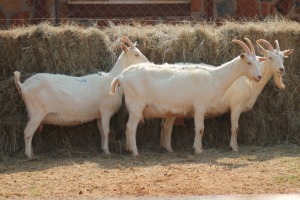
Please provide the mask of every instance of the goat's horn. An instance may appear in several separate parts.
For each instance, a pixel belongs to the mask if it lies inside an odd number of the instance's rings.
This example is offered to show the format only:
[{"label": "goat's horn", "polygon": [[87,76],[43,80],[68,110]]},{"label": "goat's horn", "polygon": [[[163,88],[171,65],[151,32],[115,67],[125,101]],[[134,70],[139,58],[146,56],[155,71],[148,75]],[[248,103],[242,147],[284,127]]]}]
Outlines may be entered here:
[{"label": "goat's horn", "polygon": [[134,45],[128,38],[129,37],[123,36],[122,39],[122,41],[126,43],[131,47],[132,47],[133,49]]},{"label": "goat's horn", "polygon": [[235,39],[234,39],[231,41],[239,44],[243,47],[247,54],[252,54],[249,48],[243,41]]},{"label": "goat's horn", "polygon": [[258,39],[257,42],[259,43],[263,43],[267,46],[268,50],[274,51],[274,49],[272,45],[266,40],[262,39]]},{"label": "goat's horn", "polygon": [[275,40],[276,50],[279,51],[280,51],[280,48],[278,40]]},{"label": "goat's horn", "polygon": [[259,48],[259,50],[267,51],[259,42],[257,39],[256,42]]},{"label": "goat's horn", "polygon": [[244,39],[245,39],[250,47],[252,54],[255,55],[255,49],[253,43],[252,43],[250,39],[249,41],[249,39],[245,37]]}]

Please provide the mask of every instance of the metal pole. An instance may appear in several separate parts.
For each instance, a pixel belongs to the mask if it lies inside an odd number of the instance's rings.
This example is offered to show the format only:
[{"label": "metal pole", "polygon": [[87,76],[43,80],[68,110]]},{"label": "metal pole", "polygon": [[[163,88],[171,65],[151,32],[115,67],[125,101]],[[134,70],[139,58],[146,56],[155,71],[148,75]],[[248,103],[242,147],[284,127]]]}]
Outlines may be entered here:
[{"label": "metal pole", "polygon": [[59,0],[55,0],[55,26],[59,26],[60,22],[60,18],[59,7]]}]

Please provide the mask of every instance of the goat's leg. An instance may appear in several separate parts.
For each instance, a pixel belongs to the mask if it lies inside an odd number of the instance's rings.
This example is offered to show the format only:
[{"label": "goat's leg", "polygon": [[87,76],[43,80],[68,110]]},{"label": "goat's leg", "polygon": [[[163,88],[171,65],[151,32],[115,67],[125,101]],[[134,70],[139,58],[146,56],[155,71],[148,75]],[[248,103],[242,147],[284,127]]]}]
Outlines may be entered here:
[{"label": "goat's leg", "polygon": [[166,118],[162,121],[161,126],[161,133],[160,146],[164,148],[169,152],[174,152],[171,146],[171,138],[173,126],[174,122],[176,118],[174,117],[169,117],[171,118]]},{"label": "goat's leg", "polygon": [[126,150],[131,153],[132,153],[133,156],[138,156],[139,154],[137,149],[136,140],[136,132],[138,124],[141,118],[137,116],[130,113],[129,114],[129,119],[126,125]]},{"label": "goat's leg", "polygon": [[[102,130],[101,132],[100,130],[101,136],[101,148],[105,153],[106,154],[110,154],[108,145],[109,141],[109,137],[110,129],[109,125],[111,116],[113,115],[111,114],[107,113],[109,114],[102,114],[101,117],[101,126],[100,126]],[[99,128],[99,125],[98,126]]]},{"label": "goat's leg", "polygon": [[32,148],[32,139],[35,132],[39,126],[43,118],[43,117],[37,115],[32,117],[31,118],[28,122],[24,131],[25,150],[25,154],[29,159],[33,159],[34,156]]},{"label": "goat's leg", "polygon": [[101,141],[101,148],[102,150],[103,143],[104,131],[103,130],[101,118],[98,118],[97,121],[97,125],[100,133]]},{"label": "goat's leg", "polygon": [[241,113],[239,109],[236,109],[231,111],[231,133],[230,146],[232,150],[237,152],[239,147],[238,146],[237,141],[237,137],[239,125],[239,118]]},{"label": "goat's leg", "polygon": [[165,131],[166,133],[165,126],[166,120],[164,117],[161,122],[161,130],[160,135],[161,133],[160,138],[160,146],[164,148],[166,147],[164,147],[165,145]]},{"label": "goat's leg", "polygon": [[201,113],[195,113],[194,119],[195,125],[195,136],[194,143],[193,147],[195,151],[195,154],[201,154],[203,152],[202,145],[202,139],[204,131],[204,115]]},{"label": "goat's leg", "polygon": [[104,140],[104,132],[102,124],[102,122],[101,118],[98,118],[97,121],[97,125],[100,133],[101,141],[101,150],[103,150],[104,142],[105,138]]}]

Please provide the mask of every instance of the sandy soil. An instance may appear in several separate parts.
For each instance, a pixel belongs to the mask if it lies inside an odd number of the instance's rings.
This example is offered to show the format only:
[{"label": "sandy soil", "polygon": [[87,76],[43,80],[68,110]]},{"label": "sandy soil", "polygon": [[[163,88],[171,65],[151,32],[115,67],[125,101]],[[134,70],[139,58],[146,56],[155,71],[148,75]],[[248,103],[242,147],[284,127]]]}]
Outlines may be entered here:
[{"label": "sandy soil", "polygon": [[79,198],[133,196],[165,196],[188,195],[231,194],[300,193],[300,147],[292,145],[282,145],[284,146],[268,147],[241,146],[239,154],[221,149],[206,149],[202,155],[195,156],[185,150],[172,154],[166,153],[159,149],[140,149],[141,156],[136,158],[126,155],[113,154],[109,156],[86,152],[80,152],[68,156],[65,151],[40,155],[38,160],[29,162],[22,156],[8,159],[0,164],[0,197],[19,198],[55,198],[70,197]]}]

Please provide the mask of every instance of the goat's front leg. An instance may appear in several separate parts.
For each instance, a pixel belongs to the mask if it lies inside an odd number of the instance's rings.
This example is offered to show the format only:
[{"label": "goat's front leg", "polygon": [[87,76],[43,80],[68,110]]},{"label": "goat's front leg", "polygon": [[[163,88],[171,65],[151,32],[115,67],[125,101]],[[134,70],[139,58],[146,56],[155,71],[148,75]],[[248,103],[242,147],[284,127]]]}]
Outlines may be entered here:
[{"label": "goat's front leg", "polygon": [[161,126],[161,133],[160,146],[164,148],[169,152],[173,152],[173,150],[171,146],[171,138],[173,126],[174,122],[176,118],[174,117],[169,117],[171,118],[166,118],[162,121]]},{"label": "goat's front leg", "polygon": [[201,154],[203,152],[202,145],[202,139],[204,131],[204,114],[202,113],[195,113],[194,119],[195,125],[195,136],[194,143],[193,147],[195,151],[195,154]]}]

